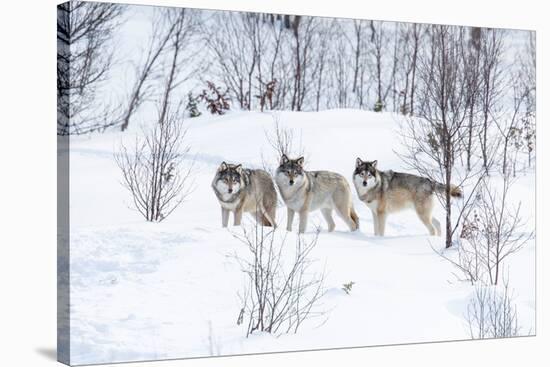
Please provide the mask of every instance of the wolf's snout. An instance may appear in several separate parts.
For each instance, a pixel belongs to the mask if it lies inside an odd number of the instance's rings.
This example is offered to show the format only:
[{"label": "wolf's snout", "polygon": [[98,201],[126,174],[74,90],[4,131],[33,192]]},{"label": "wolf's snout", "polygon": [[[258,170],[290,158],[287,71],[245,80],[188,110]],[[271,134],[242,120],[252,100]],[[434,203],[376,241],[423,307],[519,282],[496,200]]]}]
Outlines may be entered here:
[{"label": "wolf's snout", "polygon": [[294,180],[291,179],[289,182],[290,185],[293,185],[294,184]]},{"label": "wolf's snout", "polygon": [[232,193],[233,191],[233,189],[232,188],[228,188],[228,193]]},{"label": "wolf's snout", "polygon": [[367,182],[365,179],[363,182],[363,186],[367,186]]}]

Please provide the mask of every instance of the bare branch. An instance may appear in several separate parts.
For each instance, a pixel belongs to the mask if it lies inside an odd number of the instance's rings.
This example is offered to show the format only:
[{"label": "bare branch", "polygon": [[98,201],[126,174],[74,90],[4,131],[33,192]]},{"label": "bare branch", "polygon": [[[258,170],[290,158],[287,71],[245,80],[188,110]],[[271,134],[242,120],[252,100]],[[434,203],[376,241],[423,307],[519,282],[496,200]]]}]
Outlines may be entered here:
[{"label": "bare branch", "polygon": [[[243,229],[243,234],[234,236],[247,246],[249,257],[234,256],[246,278],[245,291],[239,295],[243,304],[241,309],[239,319],[247,318],[247,336],[256,331],[263,331],[278,335],[286,333],[296,333],[305,320],[323,315],[323,311],[316,311],[320,300],[324,294],[324,273],[319,274],[313,273],[311,267],[314,262],[309,258],[317,243],[318,233],[307,242],[303,236],[297,236],[292,254],[286,254],[285,250],[287,239],[287,233],[280,236],[277,230],[267,230],[257,224],[252,227]],[[284,262],[290,256],[292,260]]]}]

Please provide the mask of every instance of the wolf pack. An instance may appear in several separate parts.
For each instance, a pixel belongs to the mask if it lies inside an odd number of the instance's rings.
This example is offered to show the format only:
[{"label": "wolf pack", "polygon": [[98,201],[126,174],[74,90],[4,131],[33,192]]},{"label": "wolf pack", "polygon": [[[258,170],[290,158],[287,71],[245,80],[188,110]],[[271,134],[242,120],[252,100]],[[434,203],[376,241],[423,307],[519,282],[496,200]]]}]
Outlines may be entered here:
[{"label": "wolf pack", "polygon": [[[327,223],[329,233],[335,229],[333,211],[345,222],[351,231],[357,231],[359,227],[359,218],[354,208],[351,189],[345,177],[338,173],[329,171],[307,171],[304,166],[304,156],[292,160],[283,153],[273,178],[266,170],[245,168],[240,164],[230,164],[223,161],[216,172],[212,185],[215,194],[221,206],[222,227],[228,227],[231,212],[235,226],[241,225],[243,213],[250,213],[261,226],[276,227],[276,211],[278,200],[276,185],[287,210],[287,230],[292,231],[295,214],[298,213],[298,233],[304,233],[307,228],[309,213],[319,210]],[[377,161],[367,161],[357,157],[352,179],[357,196],[372,212],[375,236],[384,236],[387,218],[389,214],[410,208],[414,209],[418,217],[427,229],[430,235],[441,235],[441,224],[432,214],[437,194],[443,195],[446,191],[445,185],[425,177],[390,170],[382,171],[377,168]],[[450,196],[457,198],[462,197],[461,188],[450,184]]]}]

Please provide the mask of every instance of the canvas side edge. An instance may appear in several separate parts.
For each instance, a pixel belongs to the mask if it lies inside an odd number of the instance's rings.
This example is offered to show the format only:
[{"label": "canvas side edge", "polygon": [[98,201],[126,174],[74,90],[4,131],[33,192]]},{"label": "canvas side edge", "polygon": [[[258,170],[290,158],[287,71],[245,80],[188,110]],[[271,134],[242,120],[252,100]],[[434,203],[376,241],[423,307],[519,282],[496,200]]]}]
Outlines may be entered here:
[{"label": "canvas side edge", "polygon": [[[57,92],[57,209],[57,361],[70,366],[70,249],[69,179],[69,155],[70,135],[61,131],[70,124],[63,110],[69,106],[69,97],[59,91],[58,87]],[[61,41],[58,32],[57,43],[57,83],[59,88],[60,79],[68,77],[70,48],[68,44]],[[62,3],[57,6],[57,21],[67,21],[69,14],[66,10],[69,3]]]}]

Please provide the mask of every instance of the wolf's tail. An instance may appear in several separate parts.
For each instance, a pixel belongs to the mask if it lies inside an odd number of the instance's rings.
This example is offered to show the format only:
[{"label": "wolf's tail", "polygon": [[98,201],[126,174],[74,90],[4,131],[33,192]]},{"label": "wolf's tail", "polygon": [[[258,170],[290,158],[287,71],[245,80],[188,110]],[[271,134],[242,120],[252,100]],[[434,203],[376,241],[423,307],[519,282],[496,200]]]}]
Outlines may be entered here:
[{"label": "wolf's tail", "polygon": [[[450,193],[451,197],[459,198],[463,198],[463,193],[461,189],[457,186],[452,184],[450,186]],[[443,194],[445,194],[446,190],[446,185],[436,182],[435,185],[435,189],[438,193]]]},{"label": "wolf's tail", "polygon": [[358,230],[359,228],[359,218],[353,206],[351,206],[350,211],[350,216],[355,225],[355,229],[352,230]]}]

